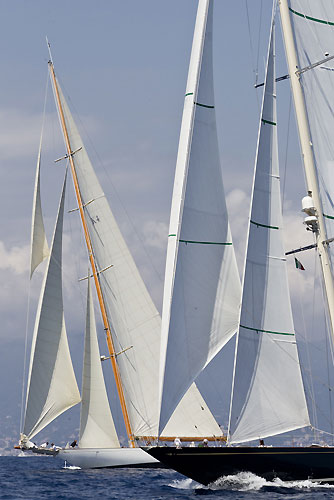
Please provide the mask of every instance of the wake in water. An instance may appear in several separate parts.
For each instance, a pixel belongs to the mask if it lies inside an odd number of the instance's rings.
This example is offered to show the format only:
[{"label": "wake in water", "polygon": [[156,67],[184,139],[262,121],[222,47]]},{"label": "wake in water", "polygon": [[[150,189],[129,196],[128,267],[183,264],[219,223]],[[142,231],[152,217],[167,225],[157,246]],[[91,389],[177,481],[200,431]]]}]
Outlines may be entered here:
[{"label": "wake in water", "polygon": [[256,491],[272,489],[284,489],[288,490],[295,489],[300,490],[323,489],[334,489],[334,485],[328,484],[322,484],[311,480],[295,481],[283,481],[278,478],[272,481],[268,481],[261,477],[249,472],[242,472],[235,475],[224,476],[220,478],[206,487],[190,479],[175,480],[167,486],[178,489],[189,490],[203,489],[212,490]]},{"label": "wake in water", "polygon": [[278,478],[277,478],[272,481],[268,481],[261,477],[249,472],[242,472],[235,475],[230,475],[222,477],[213,483],[209,485],[209,488],[214,490],[221,489],[225,489],[243,491],[258,491],[262,489],[274,488],[298,489],[317,489],[321,488],[330,489],[334,489],[334,485],[327,484],[323,484],[309,480],[295,481],[284,481]]},{"label": "wake in water", "polygon": [[76,470],[80,470],[81,468],[77,466],[73,466],[69,465],[68,467],[66,460],[63,467],[63,469]]}]

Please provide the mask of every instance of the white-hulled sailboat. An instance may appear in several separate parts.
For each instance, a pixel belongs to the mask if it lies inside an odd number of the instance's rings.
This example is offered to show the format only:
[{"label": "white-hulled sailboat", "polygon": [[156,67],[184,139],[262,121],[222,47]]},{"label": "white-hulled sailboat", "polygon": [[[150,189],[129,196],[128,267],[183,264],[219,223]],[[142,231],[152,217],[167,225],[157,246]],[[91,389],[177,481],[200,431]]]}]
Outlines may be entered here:
[{"label": "white-hulled sailboat", "polygon": [[[55,75],[53,63],[50,55],[49,68],[56,103],[66,148],[66,155],[71,171],[89,257],[91,271],[95,285],[124,421],[130,448],[121,448],[115,434],[111,416],[106,408],[106,398],[102,375],[97,365],[97,348],[89,298],[88,304],[83,386],[83,400],[79,448],[56,451],[59,455],[74,465],[85,467],[100,467],[154,463],[157,461],[137,447],[137,443],[157,440],[159,409],[159,361],[161,320],[118,227],[89,159],[70,111]],[[58,241],[56,256],[53,244],[41,294],[32,348],[24,425],[20,443],[21,448],[29,448],[33,437],[59,414],[80,401],[74,375],[71,397],[66,403],[59,403],[65,395],[64,382],[56,382],[58,374],[53,370],[48,377],[44,377],[45,363],[56,368],[62,357],[61,349],[66,351],[68,370],[73,372],[66,340],[62,312],[61,271],[61,246]],[[193,441],[205,439],[218,440],[224,439],[222,431],[210,411],[194,383],[187,389],[176,409],[166,421],[160,440],[170,441],[178,437],[183,440]],[[36,177],[33,227],[32,232],[32,260],[35,268],[47,252],[47,248],[41,211],[39,179],[40,160]],[[58,320],[57,333],[60,338],[58,352],[55,345],[55,338],[49,331],[50,318],[44,320],[49,313],[50,305],[57,308]],[[108,412],[108,429],[100,429],[101,421]],[[109,433],[109,439],[101,446],[101,432]],[[101,400],[91,393],[96,390],[96,384],[100,385]],[[45,351],[51,351],[48,360],[43,359]],[[58,392],[49,393],[49,385],[56,388]],[[59,304],[54,303],[52,296],[57,296]],[[40,386],[42,382],[45,386],[41,392]]]},{"label": "white-hulled sailboat", "polygon": [[[221,476],[248,471],[267,478],[334,480],[334,447],[270,447],[240,446],[240,444],[255,441],[262,443],[264,438],[309,426],[310,422],[298,355],[290,302],[285,257],[282,238],[282,215],[278,161],[275,69],[274,25],[272,21],[256,156],[243,283],[242,298],[236,345],[232,392],[229,415],[228,446],[223,448],[165,449],[157,447],[149,450],[152,455],[178,471],[204,484],[217,480]],[[307,182],[307,195],[303,200],[303,209],[307,215],[305,223],[315,236],[317,249],[321,263],[330,326],[333,332],[334,304],[332,256],[333,196],[334,188],[332,169],[334,150],[331,139],[334,128],[334,108],[331,103],[334,92],[334,40],[333,36],[334,7],[332,3],[289,0],[279,0],[281,18]],[[199,5],[193,47],[211,36],[213,0],[199,0]],[[162,353],[168,371],[169,353],[173,346],[175,330],[169,313],[164,310],[162,321],[167,323],[168,336]],[[199,66],[199,80],[211,77],[204,54],[196,61],[191,59],[189,75],[194,74]],[[165,415],[164,393],[169,391],[170,382],[166,368],[162,376],[162,390],[161,421]],[[202,176],[205,171],[207,161],[202,161]],[[204,364],[210,350],[202,354]],[[198,136],[192,135],[192,149]],[[212,106],[206,106],[206,112],[210,114]],[[198,101],[197,96],[193,101],[194,109]],[[207,331],[201,333],[206,336],[210,347]],[[181,244],[183,236],[177,235]],[[202,12],[209,12],[207,19]],[[274,2],[273,19],[276,6]]]}]

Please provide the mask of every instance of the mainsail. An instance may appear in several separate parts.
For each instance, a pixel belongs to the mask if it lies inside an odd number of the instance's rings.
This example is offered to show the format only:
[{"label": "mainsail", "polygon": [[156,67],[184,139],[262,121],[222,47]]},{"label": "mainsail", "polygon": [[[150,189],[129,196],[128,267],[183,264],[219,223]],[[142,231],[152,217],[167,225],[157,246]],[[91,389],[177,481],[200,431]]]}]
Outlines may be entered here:
[{"label": "mainsail", "polygon": [[[113,340],[127,408],[133,436],[158,436],[158,403],[159,383],[158,379],[159,365],[161,319],[141,277],[110,208],[90,161],[70,111],[58,82],[55,80],[71,148],[85,216],[108,317],[113,330]],[[194,419],[197,413],[201,415],[202,422],[205,414],[206,429],[211,426],[209,435],[222,435],[221,431],[195,386],[190,388],[189,397],[194,417],[183,423],[184,436],[194,436]],[[176,411],[174,422],[182,421],[188,410],[179,407]],[[169,430],[180,435],[179,430],[172,424]],[[205,435],[200,425],[197,425],[197,435]]]},{"label": "mainsail", "polygon": [[84,357],[82,380],[82,399],[80,421],[79,443],[78,444],[79,448],[119,448],[120,446],[116,432],[108,400],[102,368],[96,330],[93,302],[91,292],[90,278],[88,276],[87,305],[86,328],[85,336]]},{"label": "mainsail", "polygon": [[80,402],[80,396],[76,381],[71,359],[65,327],[63,308],[62,287],[62,238],[64,203],[66,182],[65,178],[49,259],[41,291],[36,318],[31,351],[26,407],[23,434],[30,439],[63,412]]},{"label": "mainsail", "polygon": [[310,228],[315,234],[317,242],[317,250],[319,254],[329,315],[332,337],[334,342],[334,305],[333,250],[332,240],[334,232],[334,173],[333,169],[334,161],[334,150],[332,136],[334,121],[334,111],[330,97],[334,89],[334,65],[333,61],[334,53],[333,28],[334,22],[334,3],[321,0],[315,2],[290,0],[280,0],[280,7],[283,32],[294,100],[301,148],[308,193],[312,198],[314,209],[312,224]]},{"label": "mainsail", "polygon": [[175,177],[170,223],[165,278],[162,321],[161,375],[161,409],[159,429],[163,430],[174,409],[197,376],[237,330],[240,296],[240,283],[228,220],[220,164],[214,104],[212,57],[213,0],[200,0],[198,10],[187,84]]},{"label": "mainsail", "polygon": [[271,35],[259,133],[249,229],[239,330],[238,334],[229,432],[231,443],[249,441],[281,433],[309,425],[309,419],[298,357],[289,293],[286,265],[282,237],[282,217],[277,139],[276,95],[274,53],[274,26]]}]

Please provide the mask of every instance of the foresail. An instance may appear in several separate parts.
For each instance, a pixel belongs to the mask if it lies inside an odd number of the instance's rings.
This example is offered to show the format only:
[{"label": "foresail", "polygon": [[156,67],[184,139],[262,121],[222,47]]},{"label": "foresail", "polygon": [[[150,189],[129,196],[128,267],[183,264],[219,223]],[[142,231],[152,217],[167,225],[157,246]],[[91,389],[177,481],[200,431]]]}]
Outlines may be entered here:
[{"label": "foresail", "polygon": [[25,418],[23,433],[30,439],[56,418],[60,414],[74,405],[80,402],[80,396],[73,369],[65,327],[63,308],[61,267],[62,263],[62,234],[65,190],[66,180],[65,180],[58,212],[57,220],[47,267],[41,291],[36,318],[31,352]]},{"label": "foresail", "polygon": [[185,99],[174,185],[166,264],[162,322],[161,375],[161,409],[159,430],[162,431],[175,408],[199,373],[237,331],[240,297],[240,283],[228,220],[221,172],[214,105],[212,53],[213,0],[200,0],[198,10]]},{"label": "foresail", "polygon": [[181,438],[182,437],[191,437],[195,438],[212,437],[223,437],[223,432],[215,419],[196,386],[194,382],[180,401],[180,402],[164,429],[160,435],[160,439],[173,436]]},{"label": "foresail", "polygon": [[245,442],[285,432],[309,425],[308,411],[303,386],[294,330],[289,293],[286,264],[282,238],[282,216],[277,141],[276,92],[274,58],[274,28],[271,37],[260,125],[249,228],[239,332],[238,333],[229,434],[231,443]]},{"label": "foresail", "polygon": [[42,213],[40,190],[40,175],[41,153],[41,144],[40,144],[37,163],[35,181],[32,216],[31,239],[31,253],[30,274],[30,278],[38,265],[49,256],[49,249],[45,233],[43,218]]},{"label": "foresail", "polygon": [[102,369],[96,329],[93,301],[91,294],[91,290],[90,279],[88,278],[86,327],[85,340],[82,382],[82,400],[80,420],[79,445],[80,448],[119,448],[120,446],[116,432],[110,408]]},{"label": "foresail", "polygon": [[[81,195],[93,250],[109,321],[111,326],[115,349],[118,354],[117,358],[128,412],[132,430],[134,436],[157,436],[158,432],[159,355],[160,351],[161,318],[149,294],[108,204],[88,156],[70,111],[58,83],[57,84],[73,155]],[[192,398],[192,405],[200,405],[198,391],[195,386],[188,397]],[[190,423],[187,435],[192,435],[194,427]],[[216,433],[216,422],[209,435]]]}]

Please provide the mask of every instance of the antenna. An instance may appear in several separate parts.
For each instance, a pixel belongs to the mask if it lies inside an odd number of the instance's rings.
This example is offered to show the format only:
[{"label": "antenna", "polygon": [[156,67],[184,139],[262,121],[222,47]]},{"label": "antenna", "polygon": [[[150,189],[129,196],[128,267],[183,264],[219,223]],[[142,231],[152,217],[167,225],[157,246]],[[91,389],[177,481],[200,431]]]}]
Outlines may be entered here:
[{"label": "antenna", "polygon": [[50,61],[53,65],[53,61],[51,51],[51,47],[49,41],[48,42],[48,38],[46,35],[46,41],[48,49],[50,60]]}]

